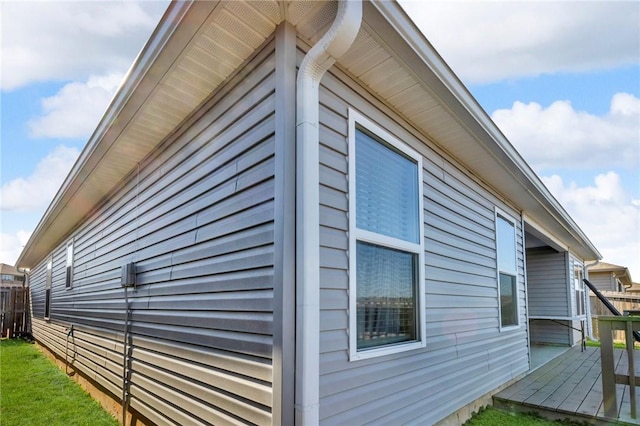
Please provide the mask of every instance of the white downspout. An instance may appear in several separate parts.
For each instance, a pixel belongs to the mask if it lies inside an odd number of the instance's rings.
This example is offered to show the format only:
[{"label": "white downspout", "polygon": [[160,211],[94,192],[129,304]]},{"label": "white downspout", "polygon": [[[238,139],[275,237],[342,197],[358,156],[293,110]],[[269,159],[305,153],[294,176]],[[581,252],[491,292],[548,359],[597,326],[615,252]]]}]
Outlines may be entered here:
[{"label": "white downspout", "polygon": [[319,353],[320,318],[319,215],[319,85],[324,73],[350,48],[358,33],[362,18],[362,5],[360,0],[339,1],[336,17],[330,29],[308,52],[301,63],[296,82],[296,228],[296,360],[295,383],[295,420],[297,425],[317,425],[319,421]]}]

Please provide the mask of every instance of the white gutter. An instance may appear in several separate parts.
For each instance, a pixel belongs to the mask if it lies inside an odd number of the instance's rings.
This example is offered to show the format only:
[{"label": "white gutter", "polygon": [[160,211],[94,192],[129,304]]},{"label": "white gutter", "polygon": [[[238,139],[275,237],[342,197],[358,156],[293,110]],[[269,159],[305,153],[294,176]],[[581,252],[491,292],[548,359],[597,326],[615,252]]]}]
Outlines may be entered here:
[{"label": "white gutter", "polygon": [[335,20],[327,32],[309,51],[302,61],[297,77],[296,86],[296,138],[297,142],[296,163],[296,349],[295,394],[295,421],[297,425],[317,425],[319,421],[319,328],[320,309],[319,222],[319,86],[324,73],[350,48],[358,33],[362,19],[362,0],[338,1],[338,8]]}]

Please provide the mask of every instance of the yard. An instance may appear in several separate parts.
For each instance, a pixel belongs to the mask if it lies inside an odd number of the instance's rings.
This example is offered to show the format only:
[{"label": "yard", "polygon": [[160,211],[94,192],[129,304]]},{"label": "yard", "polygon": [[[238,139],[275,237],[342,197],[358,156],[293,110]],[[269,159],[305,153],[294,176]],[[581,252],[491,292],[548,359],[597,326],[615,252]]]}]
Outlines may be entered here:
[{"label": "yard", "polygon": [[576,423],[569,420],[559,421],[552,421],[541,417],[535,414],[526,414],[514,412],[508,412],[492,407],[487,407],[480,412],[475,414],[470,420],[465,423],[465,426],[547,426],[577,426],[581,423]]},{"label": "yard", "polygon": [[[91,397],[39,352],[35,346],[22,340],[0,340],[0,421],[3,426],[23,425],[96,425],[115,426],[119,423],[101,408]],[[567,423],[552,422],[541,418],[529,415],[510,413],[492,408],[488,408],[477,414],[465,424],[472,426],[500,426],[504,425],[537,426],[556,426]]]},{"label": "yard", "polygon": [[61,371],[48,359],[42,355],[34,345],[21,340],[0,340],[0,423],[4,426],[48,425],[53,426],[60,425],[117,426],[118,422],[84,391]]}]

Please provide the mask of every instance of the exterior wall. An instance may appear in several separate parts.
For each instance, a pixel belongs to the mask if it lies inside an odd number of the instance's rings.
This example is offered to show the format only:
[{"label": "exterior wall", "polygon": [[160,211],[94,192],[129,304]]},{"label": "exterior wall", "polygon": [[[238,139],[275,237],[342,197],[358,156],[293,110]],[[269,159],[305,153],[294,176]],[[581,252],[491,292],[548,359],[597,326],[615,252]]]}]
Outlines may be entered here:
[{"label": "exterior wall", "polygon": [[[321,243],[320,348],[320,419],[323,424],[362,424],[374,421],[381,424],[432,424],[529,369],[526,319],[521,220],[516,211],[478,182],[471,175],[424,137],[413,132],[408,124],[335,67],[322,79],[320,115],[320,199]],[[426,348],[353,362],[349,361],[348,298],[348,210],[347,107],[353,107],[423,155],[424,179],[424,197],[426,312]],[[495,236],[495,206],[515,217],[517,228],[519,316],[520,327],[500,332],[497,282]]]},{"label": "exterior wall", "polygon": [[[282,266],[274,267],[274,257],[283,239],[274,232],[285,228],[275,217],[275,186],[284,184],[280,170],[276,172],[275,109],[275,49],[273,40],[260,51],[250,64],[220,90],[132,175],[73,233],[74,247],[73,289],[65,289],[66,240],[54,251],[51,320],[43,320],[46,259],[34,270],[31,277],[34,311],[33,336],[119,400],[123,389],[124,336],[127,314],[126,295],[130,304],[130,407],[157,424],[227,424],[243,422],[269,424],[275,411],[273,389],[275,381],[280,388],[282,380],[273,376],[274,339],[282,346],[281,324],[274,322],[274,310],[279,308],[278,321],[284,321],[280,304],[273,296],[282,297]],[[120,267],[129,262],[136,262],[138,286],[125,292],[121,286]]]},{"label": "exterior wall", "polygon": [[601,291],[619,291],[617,287],[616,281],[613,276],[613,273],[609,272],[604,272],[600,273],[596,272],[589,272],[589,281]]},{"label": "exterior wall", "polygon": [[[567,254],[548,248],[527,249],[527,280],[529,312],[530,316],[563,317],[571,316],[570,311],[572,307],[568,289],[568,273]],[[530,338],[532,343],[540,343],[570,345],[570,328],[545,320],[539,320],[531,319]]]}]

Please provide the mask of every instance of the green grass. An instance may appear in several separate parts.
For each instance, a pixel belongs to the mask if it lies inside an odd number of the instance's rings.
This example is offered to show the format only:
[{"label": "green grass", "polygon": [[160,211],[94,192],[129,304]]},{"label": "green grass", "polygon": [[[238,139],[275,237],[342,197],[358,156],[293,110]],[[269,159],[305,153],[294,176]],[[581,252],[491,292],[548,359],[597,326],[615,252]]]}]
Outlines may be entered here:
[{"label": "green grass", "polygon": [[59,425],[70,426],[80,425],[93,426],[117,426],[118,422],[109,414],[78,385],[57,368],[51,361],[42,355],[34,345],[21,340],[1,340],[0,345],[0,423],[4,426],[17,426],[38,425],[55,426]]},{"label": "green grass", "polygon": [[[586,346],[591,347],[599,347],[601,346],[600,341],[596,341],[588,339],[586,341]],[[619,349],[626,349],[626,344],[622,342],[614,342],[613,347]],[[634,344],[634,349],[637,349],[637,343]]]},{"label": "green grass", "polygon": [[464,424],[467,426],[502,426],[506,425],[513,426],[553,426],[574,425],[578,424],[567,420],[565,421],[553,421],[545,419],[535,414],[527,414],[505,411],[491,407],[486,407],[478,413],[474,414],[472,418]]}]

